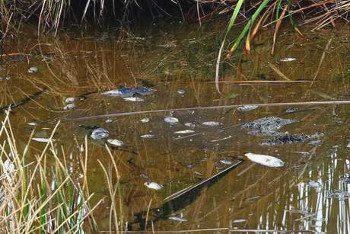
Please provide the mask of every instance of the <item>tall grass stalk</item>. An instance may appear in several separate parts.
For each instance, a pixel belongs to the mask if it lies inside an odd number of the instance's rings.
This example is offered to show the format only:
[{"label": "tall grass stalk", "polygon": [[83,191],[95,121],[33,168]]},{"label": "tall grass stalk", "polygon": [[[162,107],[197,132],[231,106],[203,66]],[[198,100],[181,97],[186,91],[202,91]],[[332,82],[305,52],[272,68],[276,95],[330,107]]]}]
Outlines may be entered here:
[{"label": "tall grass stalk", "polygon": [[[83,225],[87,217],[90,216],[94,208],[90,208],[88,203],[93,194],[88,195],[74,179],[68,169],[69,167],[64,163],[66,155],[59,155],[56,146],[52,140],[48,142],[43,151],[35,156],[35,160],[29,163],[27,159],[27,155],[29,151],[30,139],[22,151],[17,148],[17,143],[13,133],[8,113],[2,123],[0,131],[0,136],[4,141],[1,146],[0,156],[1,154],[0,166],[1,178],[0,197],[1,201],[0,210],[0,232],[5,233],[83,233]],[[51,136],[51,139],[58,125],[57,124]]]}]

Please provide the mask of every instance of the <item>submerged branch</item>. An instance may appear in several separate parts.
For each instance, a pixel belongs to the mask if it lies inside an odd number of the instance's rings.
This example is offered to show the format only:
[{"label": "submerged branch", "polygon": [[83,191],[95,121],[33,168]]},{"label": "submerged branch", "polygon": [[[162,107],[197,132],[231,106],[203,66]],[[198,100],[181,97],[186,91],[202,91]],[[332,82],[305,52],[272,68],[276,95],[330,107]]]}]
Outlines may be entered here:
[{"label": "submerged branch", "polygon": [[218,106],[196,107],[178,108],[166,109],[153,110],[149,110],[130,112],[123,112],[107,114],[74,118],[67,118],[62,120],[63,122],[78,121],[112,117],[128,116],[140,114],[159,113],[167,112],[172,111],[184,111],[203,110],[226,109],[234,108],[246,105],[252,105],[260,107],[270,107],[291,106],[295,106],[318,105],[350,105],[350,100],[342,100],[344,101],[338,100],[340,101],[321,101],[299,102],[276,103],[266,103],[248,104],[244,104],[222,105]]}]

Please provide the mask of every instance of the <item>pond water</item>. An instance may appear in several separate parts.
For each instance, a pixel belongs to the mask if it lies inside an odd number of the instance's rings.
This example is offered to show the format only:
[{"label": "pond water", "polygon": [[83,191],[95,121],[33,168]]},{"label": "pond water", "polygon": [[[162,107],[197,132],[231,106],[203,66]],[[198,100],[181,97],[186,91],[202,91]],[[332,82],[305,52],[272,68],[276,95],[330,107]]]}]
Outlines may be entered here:
[{"label": "pond water", "polygon": [[[92,202],[105,199],[96,209],[95,218],[101,231],[111,230],[108,223],[111,204],[118,207],[121,225],[131,231],[165,231],[196,230],[202,232],[237,232],[265,230],[270,231],[349,233],[350,160],[349,103],[335,103],[340,100],[350,100],[350,30],[345,26],[338,30],[334,29],[312,32],[305,26],[305,38],[300,38],[286,26],[280,33],[274,56],[270,55],[273,31],[262,31],[253,42],[251,55],[238,52],[230,60],[224,60],[221,69],[220,94],[216,91],[214,81],[216,60],[223,27],[217,24],[193,25],[182,25],[175,22],[166,26],[155,24],[145,30],[138,30],[119,39],[114,32],[81,34],[63,31],[58,37],[43,36],[38,40],[33,34],[34,29],[29,28],[18,38],[4,41],[5,54],[0,65],[1,106],[5,109],[12,103],[11,121],[17,141],[24,148],[34,128],[34,137],[45,142],[59,120],[59,126],[53,137],[57,148],[65,152],[73,175],[78,181],[85,176],[88,182],[90,192],[95,194]],[[285,163],[283,167],[275,168],[254,163],[244,156],[247,152],[274,156]],[[101,94],[122,87],[144,87],[154,90],[146,95],[139,91],[126,90],[135,94],[126,98]],[[111,183],[118,186],[115,198],[111,200],[103,166],[110,173],[113,162],[117,165],[118,175],[112,173]],[[34,160],[36,154],[46,146],[41,142],[32,141],[28,160]],[[88,154],[86,174],[77,165],[83,151]],[[107,137],[96,141],[90,136],[99,127]],[[193,185],[174,198],[169,196]],[[111,150],[112,162],[106,146]]]}]

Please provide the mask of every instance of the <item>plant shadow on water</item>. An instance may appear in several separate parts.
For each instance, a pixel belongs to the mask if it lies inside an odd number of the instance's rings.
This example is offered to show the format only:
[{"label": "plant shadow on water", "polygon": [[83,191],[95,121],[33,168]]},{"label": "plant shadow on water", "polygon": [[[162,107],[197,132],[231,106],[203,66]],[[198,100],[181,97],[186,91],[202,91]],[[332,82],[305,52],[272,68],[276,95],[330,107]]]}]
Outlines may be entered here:
[{"label": "plant shadow on water", "polygon": [[[349,233],[349,163],[347,158],[349,133],[348,126],[349,105],[331,105],[333,100],[349,100],[349,54],[347,50],[347,41],[350,31],[343,30],[331,39],[330,32],[310,33],[307,40],[298,39],[288,30],[281,33],[274,57],[269,56],[268,30],[257,37],[252,55],[237,55],[224,62],[220,87],[223,95],[216,94],[214,81],[215,63],[220,40],[210,26],[204,25],[200,31],[190,27],[172,27],[166,36],[160,36],[156,29],[150,31],[153,37],[139,35],[119,41],[112,38],[79,37],[71,33],[57,38],[43,37],[39,44],[34,38],[28,41],[8,42],[6,46],[8,55],[1,64],[0,77],[11,76],[11,80],[1,79],[1,103],[2,107],[12,106],[11,118],[16,142],[24,146],[35,127],[34,137],[43,141],[49,137],[58,120],[62,121],[54,137],[57,148],[73,156],[65,159],[72,164],[79,162],[80,151],[88,152],[83,174],[91,194],[90,205],[99,204],[92,213],[100,231],[133,230],[175,231],[180,230],[201,230],[241,232],[245,230],[295,231],[341,233]],[[241,164],[203,187],[191,196],[186,194],[174,203],[163,199],[190,186],[194,186],[233,165],[238,159]],[[100,94],[119,87],[151,86],[156,92],[145,95],[134,94],[128,99]],[[280,158],[286,165],[281,168],[269,168],[246,160],[243,155],[248,152],[270,155]],[[279,126],[261,125],[254,129],[243,126],[266,117],[277,117],[273,119],[295,120]],[[41,142],[32,142],[27,161],[35,161],[34,153],[44,148]],[[104,136],[97,140],[90,139],[92,131],[102,127]],[[322,101],[328,105],[282,105],[286,103],[311,102]],[[231,108],[205,109],[209,106],[225,106],[234,104],[244,106]],[[245,106],[243,105],[282,103],[278,106]],[[18,51],[25,54],[24,59],[12,60]],[[38,73],[27,73],[32,66],[38,67]],[[82,172],[74,171],[76,180],[78,184]],[[124,116],[107,116],[114,113],[130,113]],[[170,110],[203,106],[199,109]],[[261,132],[261,126],[274,130]]]}]

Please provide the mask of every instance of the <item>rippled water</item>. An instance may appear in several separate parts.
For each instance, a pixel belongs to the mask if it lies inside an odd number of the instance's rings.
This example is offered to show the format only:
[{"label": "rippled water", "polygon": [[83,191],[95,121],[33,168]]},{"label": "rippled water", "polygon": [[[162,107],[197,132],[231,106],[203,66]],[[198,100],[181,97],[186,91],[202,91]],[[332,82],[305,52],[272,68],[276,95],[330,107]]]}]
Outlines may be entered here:
[{"label": "rippled water", "polygon": [[[215,89],[214,78],[216,58],[220,42],[220,27],[209,24],[201,28],[197,25],[187,26],[174,24],[171,28],[156,25],[146,30],[138,30],[120,40],[111,32],[98,36],[91,33],[87,36],[69,32],[60,34],[56,39],[46,35],[38,40],[27,31],[19,38],[5,42],[5,55],[0,69],[1,106],[6,107],[12,103],[11,120],[18,142],[24,146],[35,127],[34,137],[47,139],[57,122],[61,121],[54,137],[56,146],[70,155],[69,162],[78,182],[83,173],[74,164],[79,160],[79,151],[88,135],[88,165],[87,178],[91,192],[95,193],[95,201],[104,197],[104,202],[97,209],[96,218],[102,230],[108,230],[110,201],[105,176],[100,163],[108,168],[111,162],[104,140],[94,140],[89,137],[94,128],[101,127],[109,132],[108,138],[123,141],[123,147],[110,147],[118,168],[120,183],[117,197],[120,214],[129,230],[195,230],[240,231],[247,230],[302,231],[336,233],[349,233],[349,140],[348,118],[350,105],[328,103],[337,100],[349,100],[350,57],[349,52],[350,32],[347,28],[307,33],[303,40],[286,29],[280,34],[275,56],[270,55],[272,31],[265,31],[256,38],[251,55],[238,54],[223,63],[221,71],[221,95]],[[278,129],[278,134],[253,134],[241,125],[265,117],[275,117],[294,120]],[[153,94],[135,97],[144,100],[135,102],[100,94],[105,91],[120,87],[150,86],[156,90]],[[248,161],[243,155],[248,152],[275,156],[286,162],[283,168],[270,168]],[[280,135],[301,134],[318,137],[310,140],[271,145],[261,144]],[[199,183],[231,166],[235,165],[232,169],[176,198],[163,200],[181,190]],[[45,144],[32,141],[28,160],[34,160],[34,156]],[[290,103],[273,106],[266,105],[255,108],[236,108],[240,105],[256,105],[270,103]],[[66,108],[66,98],[74,97],[74,106]],[[177,117],[178,123],[165,122],[164,117]],[[38,67],[38,73],[28,73],[29,67]],[[326,102],[322,104],[306,104],[313,101]]]}]

